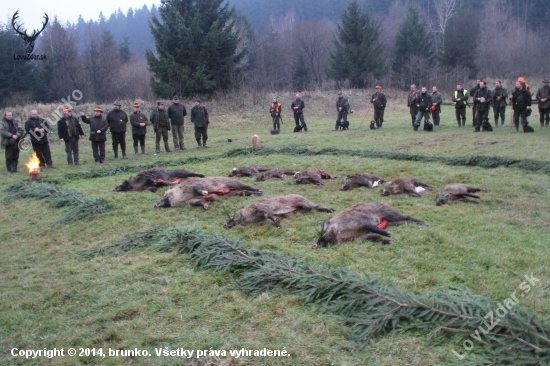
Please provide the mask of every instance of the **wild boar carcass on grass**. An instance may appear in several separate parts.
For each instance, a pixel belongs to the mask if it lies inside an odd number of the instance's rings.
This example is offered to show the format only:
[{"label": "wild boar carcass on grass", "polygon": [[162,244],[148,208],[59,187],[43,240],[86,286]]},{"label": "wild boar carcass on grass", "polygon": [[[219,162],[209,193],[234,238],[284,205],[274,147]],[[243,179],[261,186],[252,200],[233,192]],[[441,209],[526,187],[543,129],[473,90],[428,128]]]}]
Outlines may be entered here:
[{"label": "wild boar carcass on grass", "polygon": [[296,171],[289,169],[284,169],[276,168],[278,169],[273,169],[263,172],[262,172],[256,177],[256,181],[264,181],[271,178],[282,179],[286,179],[284,178],[288,175],[294,175]]},{"label": "wild boar carcass on grass", "polygon": [[316,168],[310,168],[303,171],[297,172],[294,175],[294,184],[309,184],[324,185],[321,180],[324,179],[334,179],[338,178],[329,174],[324,171],[324,170]]},{"label": "wild boar carcass on grass", "polygon": [[307,199],[300,195],[294,194],[282,196],[271,196],[260,199],[253,203],[238,209],[233,218],[224,224],[224,228],[228,229],[238,225],[244,226],[249,225],[263,223],[269,223],[280,228],[281,224],[277,221],[277,217],[298,212],[307,212],[313,209],[322,212],[334,212],[334,209],[320,206]]},{"label": "wild boar carcass on grass", "polygon": [[488,189],[481,188],[466,184],[452,184],[446,186],[442,188],[435,198],[436,204],[438,206],[445,204],[453,200],[478,204],[479,202],[475,200],[468,199],[468,197],[479,199],[480,196],[472,194],[473,193],[481,191],[488,191]]},{"label": "wild boar carcass on grass", "polygon": [[429,190],[433,190],[433,187],[421,181],[416,178],[399,178],[389,182],[385,184],[382,194],[383,196],[394,195],[405,193],[411,196],[416,197],[421,197],[418,191]]},{"label": "wild boar carcass on grass", "polygon": [[230,174],[229,177],[252,177],[261,172],[265,172],[271,169],[260,166],[256,165],[252,165],[250,166],[244,166],[236,168],[233,168],[233,169]]},{"label": "wild boar carcass on grass", "polygon": [[168,190],[155,206],[156,208],[165,207],[176,207],[187,203],[193,206],[200,206],[207,210],[209,206],[207,202],[226,197],[238,195],[243,195],[248,196],[253,194],[258,195],[262,195],[262,191],[256,188],[247,185],[233,178],[221,177],[213,177],[211,178],[190,178],[182,182],[176,186]]},{"label": "wild boar carcass on grass", "polygon": [[131,177],[123,182],[122,184],[113,190],[117,192],[134,191],[139,191],[148,190],[152,192],[156,192],[158,187],[177,184],[183,179],[191,177],[204,177],[204,175],[191,172],[181,169],[170,170],[157,168],[154,168],[138,173],[135,177]]},{"label": "wild boar carcass on grass", "polygon": [[321,224],[321,236],[313,246],[314,249],[326,246],[331,243],[352,241],[357,238],[389,244],[392,241],[382,236],[391,237],[391,233],[384,228],[391,225],[398,225],[410,222],[425,226],[427,224],[423,221],[401,213],[383,204],[377,203],[359,203],[337,214],[331,219]]},{"label": "wild boar carcass on grass", "polygon": [[352,175],[347,175],[342,181],[341,191],[345,191],[353,189],[359,187],[363,187],[372,188],[378,186],[378,184],[386,182],[385,180],[373,174],[365,173],[357,173]]}]

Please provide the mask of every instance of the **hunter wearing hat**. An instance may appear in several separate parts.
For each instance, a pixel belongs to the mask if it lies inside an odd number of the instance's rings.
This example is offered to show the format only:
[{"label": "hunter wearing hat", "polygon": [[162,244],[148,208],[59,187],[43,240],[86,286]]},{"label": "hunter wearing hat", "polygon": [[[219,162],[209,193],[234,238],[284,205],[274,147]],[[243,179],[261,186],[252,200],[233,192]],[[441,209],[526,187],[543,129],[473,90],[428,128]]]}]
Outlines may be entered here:
[{"label": "hunter wearing hat", "polygon": [[141,113],[139,103],[135,102],[133,108],[134,106],[134,112],[130,116],[130,124],[132,125],[132,129],[133,143],[135,155],[139,154],[138,153],[138,141],[141,148],[142,155],[146,155],[145,148],[145,140],[147,129],[146,127],[149,122],[145,114]]},{"label": "hunter wearing hat", "polygon": [[174,148],[176,150],[185,150],[184,143],[184,116],[188,115],[184,105],[179,103],[179,98],[176,94],[172,98],[173,103],[167,109],[169,118],[171,122],[171,129],[173,138]]},{"label": "hunter wearing hat", "polygon": [[20,153],[19,142],[24,132],[20,122],[13,118],[13,114],[12,111],[6,111],[2,120],[0,120],[0,134],[1,140],[0,144],[2,149],[5,149],[5,156],[7,171],[8,175],[18,171],[17,167]]},{"label": "hunter wearing hat", "polygon": [[83,122],[90,125],[90,135],[89,139],[91,143],[93,155],[95,162],[102,164],[105,160],[105,151],[106,133],[109,127],[106,118],[104,118],[102,109],[99,107],[94,108],[94,115],[92,118],[88,118],[83,112],[80,112],[80,115]]},{"label": "hunter wearing hat", "polygon": [[[466,119],[466,108],[468,104],[468,92],[462,88],[462,84],[458,83],[456,89],[452,95],[451,99],[455,106],[455,116],[458,124],[458,128],[464,127]],[[460,124],[462,119],[462,125]]]},{"label": "hunter wearing hat", "polygon": [[274,99],[273,97],[273,102],[270,106],[270,113],[272,117],[273,129],[273,130],[278,131],[280,130],[281,114],[281,105],[282,104],[278,103],[276,96]]},{"label": "hunter wearing hat", "polygon": [[57,123],[59,140],[65,142],[65,148],[67,161],[69,165],[73,165],[73,160],[75,165],[80,165],[79,158],[79,138],[84,137],[84,133],[76,117],[72,116],[71,108],[65,108],[63,111],[63,116]]},{"label": "hunter wearing hat", "polygon": [[346,125],[347,125],[347,118],[350,108],[349,103],[347,98],[343,97],[343,96],[342,92],[339,92],[338,95],[336,102],[337,118],[335,126],[334,131],[337,131],[339,127]]},{"label": "hunter wearing hat", "polygon": [[381,91],[382,87],[379,85],[375,85],[376,92],[372,95],[371,100],[372,105],[373,103],[374,111],[374,120],[376,124],[376,128],[378,129],[382,128],[384,113],[386,107],[387,101],[385,95]]},{"label": "hunter wearing hat", "polygon": [[443,98],[442,96],[438,91],[438,90],[437,86],[433,86],[432,89],[431,100],[432,98],[432,104],[431,108],[432,118],[434,122],[434,127],[440,127],[440,121],[441,103],[443,102]]},{"label": "hunter wearing hat", "polygon": [[111,133],[112,139],[112,143],[114,154],[114,158],[118,160],[118,148],[119,143],[122,151],[123,159],[128,159],[126,152],[126,143],[125,139],[128,120],[128,116],[121,108],[121,102],[117,100],[113,103],[115,108],[107,114],[107,120]]},{"label": "hunter wearing hat", "polygon": [[495,127],[498,127],[498,121],[500,115],[501,122],[501,126],[504,126],[505,122],[505,114],[507,103],[508,93],[507,89],[502,86],[502,82],[498,79],[495,84],[496,86],[492,93],[493,100],[492,104],[493,106]]},{"label": "hunter wearing hat", "polygon": [[201,105],[199,98],[195,98],[195,106],[191,110],[191,121],[195,126],[195,138],[197,142],[199,149],[201,146],[201,136],[202,138],[202,147],[207,148],[206,142],[208,137],[207,134],[207,130],[209,123],[209,118],[208,113],[205,107]]},{"label": "hunter wearing hat", "polygon": [[472,88],[469,93],[472,98],[473,102],[472,113],[472,126],[476,127],[475,126],[477,118],[476,116],[477,114],[477,103],[475,99],[473,98],[475,94],[480,88],[480,83],[483,81],[482,78],[477,78],[476,81],[477,85]]},{"label": "hunter wearing hat", "polygon": [[168,131],[170,131],[170,124],[167,111],[165,110],[165,106],[163,101],[157,101],[157,107],[152,111],[150,116],[150,120],[153,125],[154,131],[156,135],[156,148],[155,152],[160,154],[160,140],[162,136],[164,142],[165,152],[171,152],[169,147],[168,136]]},{"label": "hunter wearing hat", "polygon": [[543,87],[539,88],[536,94],[536,99],[538,100],[538,104],[540,119],[540,126],[542,127],[545,125],[547,128],[549,126],[550,114],[550,95],[549,84],[550,80],[547,78],[542,79]]}]

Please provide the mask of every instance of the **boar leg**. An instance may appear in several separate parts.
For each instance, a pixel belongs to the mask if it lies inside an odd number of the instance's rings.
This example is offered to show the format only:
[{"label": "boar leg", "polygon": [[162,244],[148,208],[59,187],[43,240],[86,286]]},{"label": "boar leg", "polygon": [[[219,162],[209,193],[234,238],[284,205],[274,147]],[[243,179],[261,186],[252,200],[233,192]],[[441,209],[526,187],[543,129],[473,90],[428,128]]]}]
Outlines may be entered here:
[{"label": "boar leg", "polygon": [[416,197],[420,197],[422,196],[418,193],[414,191],[407,191],[409,190],[405,191],[405,193],[411,196]]},{"label": "boar leg", "polygon": [[371,222],[367,220],[365,220],[361,222],[361,226],[365,229],[369,230],[370,232],[379,234],[385,236],[390,237],[391,235],[391,233],[390,232],[383,229],[379,228]]},{"label": "boar leg", "polygon": [[414,185],[422,187],[428,190],[432,190],[435,188],[432,186],[427,184],[420,181],[416,181]]},{"label": "boar leg", "polygon": [[375,242],[380,242],[383,244],[392,244],[392,242],[390,239],[384,238],[377,234],[370,233],[361,236],[362,239]]},{"label": "boar leg", "polygon": [[203,207],[206,211],[209,207],[209,205],[204,200],[200,199],[191,199],[186,202],[192,206],[196,206]]},{"label": "boar leg", "polygon": [[423,221],[410,216],[398,213],[396,214],[390,215],[384,219],[388,220],[388,224],[391,225],[396,226],[404,224],[410,222],[415,223],[419,225],[426,225],[426,222]]},{"label": "boar leg", "polygon": [[479,199],[480,197],[480,196],[469,193],[464,193],[463,196],[468,197],[476,198]]},{"label": "boar leg", "polygon": [[479,202],[474,200],[469,199],[465,197],[462,196],[456,200],[459,200],[463,202],[478,204],[479,204]]},{"label": "boar leg", "polygon": [[321,206],[319,206],[318,205],[313,207],[314,209],[320,212],[326,212],[330,213],[335,212],[335,209],[330,208]]}]

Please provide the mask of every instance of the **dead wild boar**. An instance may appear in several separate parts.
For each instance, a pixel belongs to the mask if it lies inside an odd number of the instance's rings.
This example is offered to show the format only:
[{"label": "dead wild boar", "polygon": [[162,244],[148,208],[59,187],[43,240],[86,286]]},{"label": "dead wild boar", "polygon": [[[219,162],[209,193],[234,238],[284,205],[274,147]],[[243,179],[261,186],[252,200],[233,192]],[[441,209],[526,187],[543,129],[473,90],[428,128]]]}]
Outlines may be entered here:
[{"label": "dead wild boar", "polygon": [[357,173],[352,175],[348,175],[342,180],[342,184],[341,191],[345,191],[353,189],[359,187],[363,187],[372,188],[378,185],[376,182],[383,183],[387,181],[373,174],[365,173]]},{"label": "dead wild boar", "polygon": [[466,184],[451,184],[442,188],[435,198],[436,204],[438,206],[442,205],[449,202],[449,201],[456,200],[478,204],[479,202],[475,200],[468,199],[468,197],[479,199],[481,196],[471,194],[480,191],[488,191],[488,189],[481,188]]},{"label": "dead wild boar", "polygon": [[281,226],[276,217],[298,212],[307,212],[313,209],[322,212],[334,212],[334,209],[320,206],[307,199],[300,195],[294,194],[284,196],[271,196],[260,199],[253,203],[238,209],[233,218],[224,224],[224,228],[228,229],[238,225],[244,226],[249,225],[263,223],[269,223],[280,228]]},{"label": "dead wild boar", "polygon": [[278,168],[276,169],[272,169],[261,173],[256,177],[256,181],[264,181],[271,178],[282,179],[286,179],[284,178],[288,175],[294,175],[296,171],[289,169],[282,169]]},{"label": "dead wild boar", "polygon": [[331,219],[321,224],[321,231],[323,234],[316,242],[312,248],[324,247],[331,243],[352,241],[357,238],[378,242],[389,245],[392,241],[381,236],[389,237],[392,235],[385,228],[390,225],[398,225],[410,222],[425,226],[427,224],[423,221],[401,213],[383,204],[377,203],[359,203],[337,214]]},{"label": "dead wild boar", "polygon": [[204,175],[191,172],[181,169],[169,170],[157,168],[153,168],[139,173],[135,177],[131,177],[113,190],[117,192],[134,191],[139,191],[148,190],[152,192],[156,192],[158,187],[177,184],[183,179],[191,177],[204,177]]},{"label": "dead wild boar", "polygon": [[428,190],[433,190],[433,187],[421,181],[416,178],[399,178],[389,182],[385,184],[382,194],[383,196],[394,195],[405,193],[411,196],[416,197],[422,197],[416,190],[417,187],[421,187]]},{"label": "dead wild boar", "polygon": [[260,166],[256,165],[252,165],[250,166],[244,166],[237,168],[233,168],[233,169],[230,174],[229,177],[252,177],[261,172],[265,172],[271,169]]},{"label": "dead wild boar", "polygon": [[294,175],[294,184],[309,184],[324,185],[321,180],[324,179],[335,179],[338,177],[330,175],[323,170],[316,168],[310,168],[303,171],[297,172]]},{"label": "dead wild boar", "polygon": [[193,206],[200,206],[208,210],[207,201],[213,201],[217,199],[237,195],[244,195],[248,196],[253,194],[258,195],[262,195],[263,191],[247,185],[235,179],[226,177],[213,177],[211,178],[190,178],[180,183],[176,186],[168,190],[155,206],[156,208],[165,207],[176,207],[187,203]]}]

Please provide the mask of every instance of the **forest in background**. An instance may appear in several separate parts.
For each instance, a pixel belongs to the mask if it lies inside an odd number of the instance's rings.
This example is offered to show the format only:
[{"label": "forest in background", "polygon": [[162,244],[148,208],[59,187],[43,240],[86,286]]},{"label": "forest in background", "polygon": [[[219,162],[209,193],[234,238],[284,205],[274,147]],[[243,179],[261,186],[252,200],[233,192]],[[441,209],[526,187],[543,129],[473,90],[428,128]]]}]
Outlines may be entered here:
[{"label": "forest in background", "polygon": [[[342,21],[349,3],[320,0],[284,1],[244,0],[230,0],[236,9],[234,31],[239,37],[239,51],[245,50],[245,57],[239,60],[238,71],[220,92],[240,90],[259,98],[266,93],[303,90],[321,90],[352,87],[372,87],[376,82],[388,87],[407,89],[410,83],[439,85],[441,90],[451,90],[456,84],[480,76],[486,78],[513,78],[519,75],[530,77],[548,76],[550,55],[550,27],[547,20],[550,13],[549,0],[489,0],[482,3],[471,0],[391,0],[387,1],[359,0],[360,13],[367,16],[369,39],[350,40],[379,50],[376,58],[362,64],[349,64],[358,56],[345,47],[340,51],[336,40],[354,20]],[[6,52],[0,55],[0,74],[4,82],[0,87],[0,106],[20,104],[30,101],[50,102],[66,98],[74,89],[82,90],[85,101],[110,102],[116,99],[151,99],[170,95],[155,95],[151,87],[152,73],[145,57],[146,50],[158,53],[149,24],[153,16],[159,18],[158,8],[144,6],[138,9],[119,10],[107,17],[101,14],[98,20],[85,21],[81,16],[75,24],[53,19],[38,40],[34,53],[47,55],[47,61],[14,61],[12,55],[24,53],[23,44],[9,24],[0,25],[0,43]]]}]

